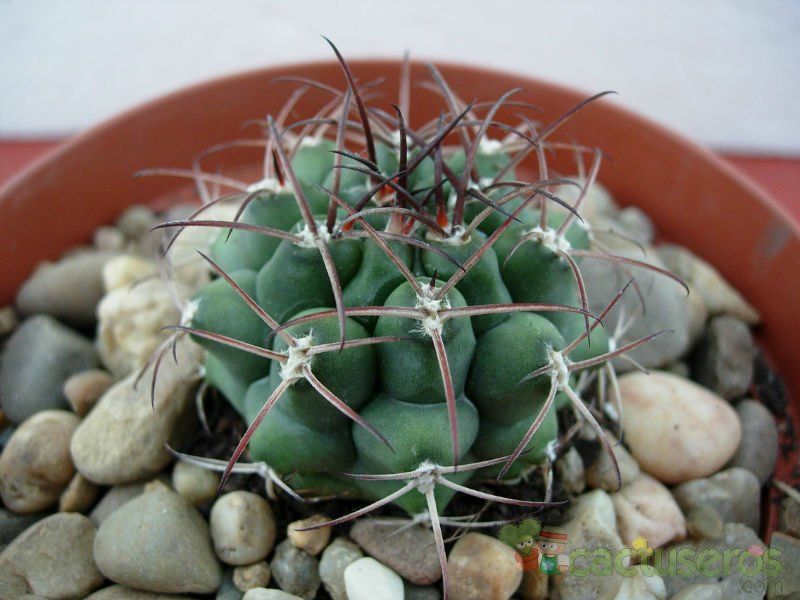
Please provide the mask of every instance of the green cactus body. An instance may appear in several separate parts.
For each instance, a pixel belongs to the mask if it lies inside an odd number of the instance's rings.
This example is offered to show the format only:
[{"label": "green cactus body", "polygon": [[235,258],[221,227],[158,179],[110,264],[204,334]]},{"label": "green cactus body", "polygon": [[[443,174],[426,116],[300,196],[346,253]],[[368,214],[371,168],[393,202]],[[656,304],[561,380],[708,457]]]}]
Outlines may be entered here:
[{"label": "green cactus body", "polygon": [[[399,338],[391,342],[356,347],[314,356],[310,368],[320,381],[384,436],[392,448],[329,404],[307,381],[300,379],[290,386],[254,433],[249,443],[250,456],[293,478],[294,486],[319,492],[378,499],[398,489],[401,483],[384,481],[348,481],[338,472],[383,473],[410,471],[425,462],[453,464],[445,389],[436,352],[421,320],[391,315],[346,318],[346,340],[356,340],[373,336]],[[440,328],[455,393],[460,461],[489,459],[512,452],[541,408],[548,393],[548,376],[518,383],[528,373],[546,364],[548,348],[562,349],[565,339],[547,318],[528,312],[449,318]],[[221,231],[214,253],[223,265],[241,262],[246,268],[233,270],[232,278],[280,324],[334,307],[335,294],[317,246],[237,231],[225,242],[226,231]],[[448,308],[564,299],[574,300],[572,275],[536,242],[525,243],[505,266],[501,260],[515,238],[531,226],[514,223],[440,302]],[[326,242],[336,266],[345,306],[419,307],[420,297],[374,239],[332,237]],[[198,338],[208,350],[206,376],[251,422],[282,381],[282,365],[215,342]],[[451,261],[433,251],[390,240],[386,242],[398,258],[417,274],[419,284],[435,291],[459,269],[486,241],[488,235],[507,218],[494,215],[465,240],[456,236],[448,240],[429,235],[421,239],[451,257]],[[192,326],[261,346],[271,331],[220,278],[197,294],[198,308]],[[244,221],[297,233],[305,229],[291,193],[260,195],[245,212]],[[333,160],[325,157],[329,144],[301,146],[294,159],[297,177],[305,177],[303,190],[320,181],[331,186]],[[559,433],[553,407],[520,459],[507,474],[513,476],[544,459],[546,447]],[[329,344],[339,340],[339,324],[335,315],[286,328],[297,339],[312,339],[314,344]],[[370,186],[367,175],[342,169],[339,195],[353,207]],[[495,154],[478,160],[478,170],[490,178],[508,161],[507,155]],[[413,489],[395,502],[412,514],[425,509],[425,497]],[[397,154],[380,144],[381,169],[389,175],[397,169]],[[434,493],[438,507],[443,508],[455,492],[438,486]],[[286,353],[287,342],[274,335],[271,350]],[[463,154],[449,159],[453,169],[463,169]],[[474,473],[458,472],[452,479],[465,484]],[[373,226],[383,228],[389,219],[371,219]],[[537,215],[533,209],[523,213],[531,223]],[[567,288],[552,292],[548,281]],[[500,468],[483,470],[493,476]],[[434,273],[438,283],[429,288]]]},{"label": "green cactus body", "polygon": [[[353,512],[318,526],[335,526],[394,503],[412,516],[411,523],[430,523],[443,576],[448,572],[444,526],[468,527],[470,517],[441,515],[457,493],[534,511],[564,499],[553,485],[554,461],[581,426],[590,426],[613,463],[615,454],[606,431],[618,424],[618,387],[612,360],[655,337],[659,332],[629,342],[619,330],[612,335],[602,327],[628,285],[598,314],[591,314],[581,264],[594,260],[614,261],[622,270],[646,268],[669,277],[661,268],[611,253],[578,214],[597,180],[603,152],[554,137],[571,116],[605,94],[598,94],[544,124],[525,116],[532,104],[512,90],[493,102],[463,103],[432,64],[426,68],[444,101],[440,112],[410,119],[413,65],[402,65],[398,101],[392,108],[367,105],[377,83],[357,78],[334,45],[326,38],[339,60],[348,89],[294,77],[298,87],[277,117],[267,115],[264,140],[246,140],[244,145],[264,148],[263,179],[252,184],[221,173],[182,169],[161,169],[159,173],[235,190],[247,202],[235,222],[203,220],[203,207],[185,220],[162,224],[162,228],[215,227],[219,231],[209,253],[201,252],[215,278],[186,303],[175,336],[188,334],[206,350],[204,379],[227,399],[249,425],[229,461],[180,454],[184,460],[223,472],[222,486],[232,472],[257,473],[290,496],[351,498],[365,502]],[[511,498],[501,485],[526,479],[536,469],[546,484],[541,498]],[[308,93],[328,98],[305,111],[296,103]],[[577,178],[562,178],[564,156],[574,156]],[[513,547],[520,534],[505,527],[500,539]],[[583,400],[596,384],[596,404]],[[514,124],[503,122],[503,113],[516,115]],[[250,464],[237,464],[247,449]],[[524,180],[527,172],[538,173],[538,180]],[[164,344],[153,360],[165,357]],[[301,111],[306,117],[289,123]]]},{"label": "green cactus body", "polygon": [[[407,135],[406,157],[398,140],[405,123],[387,112],[367,119],[361,104],[340,121],[320,113],[316,133],[299,140],[291,126],[279,132],[273,119],[268,118],[272,151],[264,181],[240,189],[264,188],[243,211],[241,222],[270,229],[270,233],[227,228],[223,222],[211,252],[218,277],[196,295],[189,331],[207,351],[205,376],[252,425],[246,435],[251,460],[264,463],[302,492],[379,500],[387,498],[412,514],[443,507],[473,476],[514,478],[551,459],[558,436],[558,407],[576,402],[574,369],[598,367],[614,344],[583,310],[575,270],[593,246],[586,227],[544,194],[516,181],[514,152],[529,152],[530,137],[509,134],[504,142],[487,138],[489,118],[476,136],[473,122],[457,133],[455,113],[428,124],[424,134]],[[361,162],[331,138],[368,142]],[[472,150],[443,145],[446,138],[474,136]],[[440,148],[433,150],[426,140],[439,135]],[[553,206],[543,224],[543,201]],[[350,95],[358,94],[350,77]],[[354,126],[352,113],[363,120]],[[594,327],[585,340],[587,323]]]}]

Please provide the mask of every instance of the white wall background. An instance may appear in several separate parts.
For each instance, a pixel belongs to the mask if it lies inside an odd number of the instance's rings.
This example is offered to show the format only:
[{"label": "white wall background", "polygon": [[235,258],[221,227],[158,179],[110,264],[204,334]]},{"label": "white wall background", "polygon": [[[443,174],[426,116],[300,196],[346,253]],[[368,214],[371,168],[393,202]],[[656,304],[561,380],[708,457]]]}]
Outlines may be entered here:
[{"label": "white wall background", "polygon": [[593,92],[611,88],[621,93],[616,100],[719,149],[800,155],[800,0],[296,0],[292,2],[257,0],[0,0],[0,137],[48,137],[74,133],[146,99],[206,78],[268,64],[332,56],[319,34],[330,36],[347,57],[399,57],[407,47],[417,57],[449,59],[499,67],[548,78]]}]

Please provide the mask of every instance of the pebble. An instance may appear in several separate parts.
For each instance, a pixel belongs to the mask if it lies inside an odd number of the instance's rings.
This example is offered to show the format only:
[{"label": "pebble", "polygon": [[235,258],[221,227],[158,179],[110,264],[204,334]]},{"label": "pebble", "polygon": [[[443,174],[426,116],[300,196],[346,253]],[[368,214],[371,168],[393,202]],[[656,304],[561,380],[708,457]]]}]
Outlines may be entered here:
[{"label": "pebble", "polygon": [[300,597],[277,589],[257,588],[250,590],[244,595],[243,599],[250,600],[304,600]]},{"label": "pebble", "polygon": [[98,528],[106,518],[122,505],[143,493],[145,484],[141,482],[114,486],[109,489],[92,510],[89,515],[90,519]]},{"label": "pebble", "polygon": [[275,548],[275,553],[270,564],[274,580],[283,591],[310,600],[314,598],[321,583],[317,559],[294,547],[288,539],[283,541]]},{"label": "pebble", "polygon": [[168,595],[132,589],[121,585],[112,585],[96,592],[88,596],[86,600],[190,600],[191,597],[180,595]]},{"label": "pebble", "polygon": [[652,221],[647,214],[636,206],[630,206],[620,209],[614,219],[620,227],[620,233],[625,234],[643,244],[651,244],[655,237],[655,227]]},{"label": "pebble", "polygon": [[271,571],[268,564],[264,561],[249,565],[236,567],[233,571],[233,580],[235,587],[244,593],[253,588],[265,587],[269,584],[271,577]]},{"label": "pebble", "polygon": [[[602,220],[612,219],[619,212],[619,207],[609,191],[602,184],[595,182],[586,192],[581,209],[581,213],[584,219],[590,222],[593,226],[598,227]],[[573,186],[569,185],[559,187],[559,197],[573,206],[582,191]],[[584,185],[585,180],[576,173],[569,178]]]},{"label": "pebble", "polygon": [[649,374],[639,372],[623,375],[619,381],[623,410],[623,419],[626,441],[632,454],[642,469],[666,484],[675,484],[710,475],[723,467],[734,454],[741,438],[741,427],[738,416],[729,403],[710,391],[685,378],[663,372],[654,371]]},{"label": "pebble", "polygon": [[233,570],[228,570],[225,574],[221,585],[217,591],[215,600],[242,600],[244,594],[238,589],[233,581]]},{"label": "pebble", "polygon": [[798,567],[800,563],[800,539],[778,532],[773,532],[770,541],[771,548],[780,552],[779,559],[782,565],[782,573],[774,579],[770,579],[770,585],[767,596],[768,600],[790,600],[800,598],[800,571]]},{"label": "pebble", "polygon": [[753,368],[755,353],[755,347],[753,337],[747,324],[733,316],[721,315],[711,319],[705,333],[693,355],[693,378],[725,399],[736,399],[746,395],[753,377]]},{"label": "pebble", "polygon": [[779,516],[778,529],[783,532],[796,537],[800,537],[800,502],[792,498],[787,497],[782,500],[780,505]]},{"label": "pebble", "polygon": [[63,393],[73,411],[81,417],[86,416],[100,398],[114,383],[113,379],[109,373],[100,369],[89,369],[72,375],[64,382]]},{"label": "pebble", "polygon": [[149,278],[133,286],[114,289],[104,296],[98,307],[97,349],[104,364],[118,379],[138,370],[145,363],[170,334],[164,327],[180,324],[181,313],[166,282],[158,278]]},{"label": "pebble", "polygon": [[324,549],[319,565],[319,571],[322,582],[326,590],[333,600],[348,600],[344,581],[344,571],[349,564],[363,557],[363,553],[356,544],[342,537],[338,537]]},{"label": "pebble", "polygon": [[618,531],[623,542],[630,547],[638,537],[644,537],[651,548],[658,548],[673,540],[683,540],[686,536],[686,525],[684,516],[670,492],[662,483],[642,472],[634,481],[623,486],[621,490],[611,496],[616,513]]},{"label": "pebble", "polygon": [[218,589],[222,580],[222,571],[213,551],[208,526],[198,511],[183,497],[171,491],[162,484],[156,483],[144,493],[123,505],[109,516],[99,528],[94,546],[94,558],[103,574],[114,582],[137,589],[165,593],[212,593]]},{"label": "pebble", "polygon": [[19,535],[25,530],[46,516],[45,514],[28,514],[24,515],[15,513],[0,507],[0,552]]},{"label": "pebble", "polygon": [[366,519],[355,522],[349,535],[366,553],[392,569],[412,583],[420,585],[429,585],[441,579],[441,571],[433,533],[430,529],[421,526],[405,527],[409,522],[405,519],[383,519],[377,521]]},{"label": "pebble", "polygon": [[[681,569],[677,572],[664,572],[663,579],[670,597],[682,592],[688,587],[700,584],[716,583],[721,589],[723,598],[727,600],[754,600],[763,598],[767,582],[766,576],[763,570],[755,574],[745,574],[738,567],[739,555],[743,551],[754,546],[766,547],[753,530],[739,523],[727,523],[720,537],[713,540],[697,540],[689,539],[667,547],[677,553],[693,552],[696,558],[695,565],[700,559],[700,552],[706,551],[706,556],[715,551],[719,553],[717,561],[710,557],[702,562],[705,571],[715,572],[712,578],[696,569]],[[752,572],[755,558],[751,556],[744,560],[745,570]],[[726,574],[723,570],[721,558],[727,555],[731,559]],[[741,551],[734,556],[731,551],[737,549]]]},{"label": "pebble", "polygon": [[[584,548],[591,553],[592,549],[605,548],[614,554],[622,549],[623,544],[616,529],[616,516],[613,502],[609,494],[603,490],[598,489],[583,494],[574,500],[561,525],[562,530],[568,535],[570,549]],[[555,578],[550,581],[551,592],[555,597],[570,598],[613,598],[622,585],[624,579],[617,571],[605,576],[589,573],[584,577],[573,577]],[[581,568],[587,568],[590,563],[590,557],[583,558],[577,557],[573,564]]]},{"label": "pebble", "polygon": [[742,523],[755,530],[759,528],[760,512],[760,483],[750,471],[740,468],[730,468],[707,478],[685,482],[672,490],[673,495],[682,509],[687,513],[699,505],[707,505],[716,510],[723,522]]},{"label": "pebble", "polygon": [[470,532],[461,537],[451,549],[448,559],[448,568],[450,592],[452,597],[466,600],[491,598],[499,600],[506,600],[512,596],[522,581],[522,572],[518,570],[515,558],[515,551],[495,538],[480,533]]},{"label": "pebble", "polygon": [[[691,341],[690,320],[686,318],[691,306],[685,291],[678,283],[666,277],[644,269],[635,269],[636,281],[646,305],[646,312],[642,317],[640,297],[632,288],[618,301],[617,308],[604,320],[605,330],[614,332],[620,319],[633,314],[638,316],[623,336],[616,342],[619,346],[663,329],[668,331],[633,350],[627,355],[649,368],[659,368],[667,366],[685,355],[689,349]],[[596,313],[600,313],[626,284],[631,275],[620,269],[618,265],[610,261],[586,259],[581,263],[581,270],[589,293],[590,309]],[[617,255],[643,261],[663,269],[663,265],[652,250],[644,257],[639,249],[632,248],[628,245],[613,249]],[[614,365],[621,371],[631,370],[632,365],[626,361],[615,360]]]},{"label": "pebble", "polygon": [[687,531],[690,536],[696,539],[714,539],[722,534],[724,523],[718,511],[712,506],[705,504],[698,504],[687,511],[686,518]]},{"label": "pebble", "polygon": [[[197,254],[198,250],[208,253],[219,234],[219,229],[210,227],[188,227],[182,231],[170,250],[170,255],[173,265],[182,265],[173,275],[189,290],[197,289],[209,280],[210,265]],[[212,220],[230,221],[234,219],[241,203],[239,199],[229,202],[222,202],[209,207],[201,213],[203,219]],[[185,214],[180,218],[185,218]],[[167,219],[172,217],[167,215]]]},{"label": "pebble", "polygon": [[126,245],[126,241],[125,237],[119,229],[109,226],[101,226],[94,231],[92,242],[95,248],[101,251],[110,252],[119,252],[123,251]]},{"label": "pebble", "polygon": [[[617,473],[607,452],[600,451],[594,461],[586,470],[586,480],[589,486],[595,489],[603,489],[607,491],[616,491],[618,486]],[[632,483],[640,474],[640,466],[621,443],[616,443],[612,435],[607,432],[613,445],[613,450],[617,463],[622,486]]]},{"label": "pebble", "polygon": [[399,575],[378,561],[370,557],[364,557],[353,562],[344,570],[344,578],[348,600],[373,600],[377,598],[384,600],[404,600],[404,588],[403,581]]},{"label": "pebble", "polygon": [[670,600],[723,600],[723,588],[716,584],[695,584],[684,588],[678,593],[672,596]]},{"label": "pebble", "polygon": [[34,273],[21,287],[16,299],[17,308],[22,315],[46,314],[79,328],[92,328],[96,322],[96,307],[104,292],[102,278],[102,270],[105,264],[115,254],[92,249],[73,252],[54,263],[46,262],[40,264]]},{"label": "pebble", "polygon": [[15,598],[24,594],[33,594],[53,599],[83,598],[103,584],[103,577],[93,561],[92,548],[96,533],[95,527],[85,516],[73,513],[58,513],[42,519],[26,530],[7,546],[0,556],[0,598]]},{"label": "pebble", "polygon": [[555,468],[557,479],[561,484],[568,495],[573,496],[578,495],[584,491],[586,486],[586,474],[583,461],[579,453],[573,445],[555,462]]},{"label": "pebble", "polygon": [[738,403],[735,407],[742,426],[742,435],[739,447],[727,466],[732,467],[742,467],[752,472],[758,479],[762,486],[767,482],[774,472],[778,454],[778,430],[772,413],[762,404],[754,400],[745,399]]},{"label": "pebble", "polygon": [[88,480],[105,485],[114,485],[138,481],[152,477],[173,461],[164,446],[165,440],[177,445],[192,432],[195,421],[193,394],[196,379],[198,348],[187,338],[182,338],[177,345],[178,364],[170,357],[162,362],[157,379],[154,410],[151,404],[150,383],[152,370],[145,372],[138,386],[134,386],[137,374],[132,374],[110,388],[76,430],[71,443],[71,452],[77,468]]},{"label": "pebble", "polygon": [[158,275],[158,266],[156,262],[139,256],[128,254],[124,254],[112,258],[105,266],[102,273],[104,289],[108,293],[115,290],[130,288],[147,279]]},{"label": "pebble", "polygon": [[622,585],[614,596],[614,600],[664,600],[667,598],[666,587],[660,576],[656,575],[645,575],[639,566],[631,567],[637,572],[635,575],[624,578]]},{"label": "pebble", "polygon": [[148,232],[152,227],[158,223],[159,218],[150,207],[143,205],[133,205],[126,209],[116,222],[116,228],[127,238],[132,241],[136,241]]},{"label": "pebble", "polygon": [[661,245],[657,250],[660,258],[672,272],[690,284],[702,298],[710,315],[727,314],[735,316],[749,324],[757,324],[760,320],[758,313],[713,267],[684,247],[673,245]]},{"label": "pebble", "polygon": [[218,474],[200,466],[180,460],[175,463],[172,473],[172,486],[176,492],[183,496],[196,506],[201,506],[215,498],[219,484],[220,479]]},{"label": "pebble", "polygon": [[[689,332],[690,346],[694,347],[706,331],[706,326],[709,316],[708,310],[701,295],[691,284],[687,284],[689,291],[687,309],[688,307],[686,318],[689,325]],[[683,376],[689,376],[687,371]],[[688,363],[685,367],[688,369]]]},{"label": "pebble", "polygon": [[99,492],[99,487],[89,481],[80,473],[76,473],[59,498],[59,512],[77,512],[82,513],[88,510],[94,504]]},{"label": "pebble", "polygon": [[271,551],[274,545],[276,534],[275,518],[271,506],[264,498],[254,493],[245,491],[235,491],[223,495],[213,505],[210,515],[210,528],[216,554],[223,562],[233,565],[247,565],[263,560]]},{"label": "pebble", "polygon": [[549,588],[549,577],[534,570],[524,571],[522,583],[517,593],[522,600],[547,600]]},{"label": "pebble", "polygon": [[70,439],[80,422],[78,417],[67,411],[47,410],[38,413],[25,421],[17,428],[0,456],[0,495],[5,506],[14,512],[29,513],[41,511],[57,504],[59,497],[72,478],[74,471],[69,451]]},{"label": "pebble", "polygon": [[73,374],[97,366],[97,355],[91,342],[49,316],[39,315],[26,320],[14,333],[8,341],[0,365],[0,402],[7,417],[14,423],[20,423],[37,412],[48,409],[59,409],[68,407],[63,392],[63,386],[66,379]]},{"label": "pebble", "polygon": [[5,306],[0,309],[0,337],[5,337],[15,330],[19,323],[19,317],[13,306]]},{"label": "pebble", "polygon": [[328,544],[331,536],[331,527],[326,527],[305,531],[298,531],[298,529],[323,523],[330,521],[332,519],[324,515],[318,514],[290,523],[287,527],[287,537],[296,548],[303,550],[312,556],[316,556],[321,553]]},{"label": "pebble", "polygon": [[404,582],[404,596],[405,600],[441,600],[441,594],[438,588],[433,586],[418,586],[405,581]]}]

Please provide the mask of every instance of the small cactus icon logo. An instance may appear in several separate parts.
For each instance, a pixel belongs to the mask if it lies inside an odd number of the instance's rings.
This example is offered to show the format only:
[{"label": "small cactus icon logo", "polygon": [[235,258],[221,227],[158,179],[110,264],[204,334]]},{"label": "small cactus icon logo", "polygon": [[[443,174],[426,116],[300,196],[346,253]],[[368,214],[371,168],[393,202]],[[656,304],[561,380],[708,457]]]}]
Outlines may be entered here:
[{"label": "small cactus icon logo", "polygon": [[518,524],[510,524],[503,527],[500,532],[499,539],[504,543],[514,549],[517,568],[523,571],[535,571],[546,576],[567,572],[569,565],[569,559],[565,552],[568,541],[568,535],[562,530],[551,527],[543,527],[537,519],[529,518]]}]

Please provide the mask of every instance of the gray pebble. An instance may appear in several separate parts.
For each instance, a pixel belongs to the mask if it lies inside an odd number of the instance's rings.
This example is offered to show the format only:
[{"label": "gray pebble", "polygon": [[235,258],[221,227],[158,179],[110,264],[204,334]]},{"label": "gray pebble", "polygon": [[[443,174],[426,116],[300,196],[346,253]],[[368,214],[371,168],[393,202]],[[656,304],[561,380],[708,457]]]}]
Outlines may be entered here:
[{"label": "gray pebble", "polygon": [[46,516],[46,514],[31,514],[23,515],[12,512],[4,508],[0,508],[0,552],[19,535],[25,530]]},{"label": "gray pebble", "polygon": [[672,492],[685,514],[700,505],[707,505],[716,510],[724,523],[742,523],[753,529],[758,529],[760,517],[760,484],[754,475],[748,470],[734,467],[720,472],[708,478],[689,481],[675,487]]},{"label": "gray pebble", "polygon": [[404,581],[404,596],[405,600],[440,600],[441,596],[441,593],[437,587],[429,586],[418,586]]},{"label": "gray pebble", "polygon": [[363,553],[356,544],[342,537],[338,537],[323,551],[319,566],[320,576],[326,590],[333,600],[347,600],[344,578],[344,571],[348,565],[363,557]]},{"label": "gray pebble", "polygon": [[126,210],[118,219],[116,223],[116,227],[124,236],[130,240],[137,240],[146,233],[157,223],[159,219],[152,209],[144,205],[133,205]]},{"label": "gray pebble", "polygon": [[779,559],[782,565],[782,572],[779,576],[771,580],[767,596],[768,600],[795,600],[800,597],[800,551],[800,539],[778,532],[774,532],[771,537],[770,544],[771,549],[780,553]]},{"label": "gray pebble", "polygon": [[435,540],[431,530],[418,525],[406,528],[407,520],[401,519],[381,519],[380,522],[368,519],[357,521],[351,529],[350,536],[368,554],[387,566],[412,583],[420,585],[429,585],[441,579],[441,570],[436,549]]},{"label": "gray pebble", "polygon": [[94,546],[95,561],[104,575],[113,581],[133,588],[162,593],[215,593],[222,581],[222,571],[213,551],[207,523],[196,509],[183,497],[167,489],[163,484],[156,483],[153,488],[123,505],[105,520],[98,531]]},{"label": "gray pebble", "polygon": [[274,580],[283,591],[310,600],[314,598],[321,583],[317,559],[294,547],[288,539],[282,542],[276,547],[274,556],[270,564]]},{"label": "gray pebble", "polygon": [[[617,307],[604,322],[607,331],[614,331],[620,319],[633,314],[639,315],[621,339],[616,341],[618,346],[661,330],[668,331],[627,354],[646,367],[659,368],[670,364],[682,357],[688,351],[691,340],[690,321],[686,318],[691,308],[689,299],[680,285],[668,278],[644,269],[636,269],[636,280],[646,304],[646,314],[641,317],[641,302],[634,290],[629,290],[620,300]],[[585,279],[592,311],[599,312],[611,301],[630,279],[630,275],[621,269],[613,262],[601,260],[585,260],[581,265],[581,271]],[[639,250],[615,249],[617,255],[644,261],[660,268],[665,268],[653,251],[644,256]],[[615,362],[615,366],[624,371],[630,370],[632,366],[624,361]]]},{"label": "gray pebble", "polygon": [[97,366],[97,355],[91,342],[49,316],[41,315],[26,320],[9,339],[0,366],[0,402],[8,418],[15,423],[19,423],[40,410],[66,408],[67,404],[63,391],[64,381],[73,374]]},{"label": "gray pebble", "polygon": [[88,596],[86,600],[190,600],[191,596],[175,595],[169,595],[132,589],[121,585],[113,585],[102,589]]},{"label": "gray pebble", "polygon": [[92,548],[96,533],[95,526],[83,515],[72,513],[59,513],[38,521],[15,539],[0,555],[0,598],[13,598],[26,594],[34,594],[54,599],[82,598],[102,585],[103,577],[96,567],[92,557]]},{"label": "gray pebble", "polygon": [[713,507],[707,504],[700,504],[691,508],[686,515],[686,523],[687,531],[692,538],[699,539],[713,539],[722,534],[724,524],[718,511]]},{"label": "gray pebble", "polygon": [[[710,559],[702,563],[705,569],[714,569],[718,574],[711,580],[722,588],[722,597],[728,600],[754,600],[763,598],[767,581],[766,574],[762,570],[751,576],[747,575],[738,568],[739,554],[731,556],[731,549],[739,549],[741,553],[754,546],[766,547],[753,530],[739,523],[728,523],[719,537],[714,540],[688,540],[665,548],[664,553],[674,548],[676,552],[689,548],[697,557],[702,550],[716,550],[719,554],[716,560]],[[709,583],[709,576],[696,569],[689,573],[684,571],[663,573],[663,579],[670,596],[676,594],[693,585]],[[754,569],[755,556],[751,556],[743,561],[749,571]],[[726,574],[723,570],[722,560],[726,556],[730,559]]]},{"label": "gray pebble", "polygon": [[98,528],[107,517],[124,504],[143,493],[145,484],[141,482],[114,486],[109,489],[93,509],[89,515],[90,519]]},{"label": "gray pebble", "polygon": [[216,600],[242,600],[244,593],[239,590],[233,581],[233,570],[228,570],[225,574],[221,585],[216,594]]},{"label": "gray pebble", "polygon": [[778,528],[781,531],[795,537],[800,537],[800,502],[792,498],[787,497],[783,499],[780,506]]},{"label": "gray pebble", "polygon": [[586,475],[583,461],[580,455],[574,446],[556,460],[555,467],[557,477],[563,486],[566,493],[573,496],[578,495],[584,491],[586,486]]},{"label": "gray pebble", "polygon": [[755,347],[752,335],[747,324],[733,316],[723,315],[712,318],[709,323],[706,332],[693,356],[692,363],[694,379],[726,399],[735,399],[746,395],[753,376],[753,366]]},{"label": "gray pebble", "polygon": [[728,464],[729,467],[742,467],[752,472],[763,486],[773,474],[778,454],[778,431],[774,418],[769,410],[761,403],[753,400],[743,400],[735,406],[742,425],[742,436],[738,449]]},{"label": "gray pebble", "polygon": [[42,263],[31,277],[24,283],[17,296],[17,307],[22,315],[47,314],[79,328],[93,327],[96,321],[96,306],[105,292],[102,280],[102,270],[104,265],[115,254],[92,249],[78,251],[70,254],[55,263]]}]

